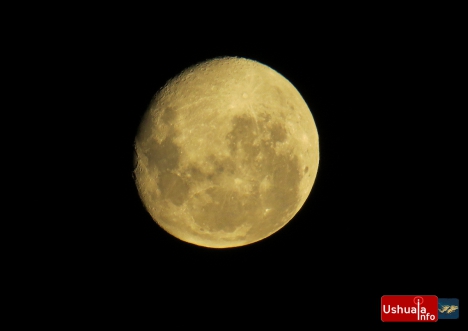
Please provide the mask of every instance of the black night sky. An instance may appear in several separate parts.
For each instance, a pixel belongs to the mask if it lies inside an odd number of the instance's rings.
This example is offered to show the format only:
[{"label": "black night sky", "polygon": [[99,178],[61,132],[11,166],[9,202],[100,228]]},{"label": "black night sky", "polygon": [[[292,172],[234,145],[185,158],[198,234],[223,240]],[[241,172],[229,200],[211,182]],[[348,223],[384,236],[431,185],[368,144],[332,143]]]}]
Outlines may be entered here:
[{"label": "black night sky", "polygon": [[[337,305],[352,304],[342,317],[354,321],[352,309],[359,310],[359,319],[380,324],[380,296],[387,294],[432,294],[441,297],[460,297],[461,279],[458,265],[461,255],[459,205],[463,202],[455,189],[459,180],[456,170],[459,154],[452,142],[462,138],[456,127],[461,120],[462,105],[454,97],[462,92],[456,83],[458,63],[453,58],[457,54],[447,26],[443,31],[435,21],[415,24],[409,18],[379,24],[379,19],[339,24],[334,20],[319,24],[308,23],[287,29],[276,26],[252,27],[250,35],[241,29],[224,29],[220,22],[211,26],[168,30],[133,17],[128,23],[125,19],[113,19],[111,24],[92,30],[91,37],[81,37],[80,30],[68,38],[80,39],[78,45],[71,43],[67,52],[75,57],[67,65],[80,82],[80,89],[71,91],[83,128],[79,162],[85,175],[80,183],[86,195],[78,213],[83,216],[79,226],[85,235],[75,251],[84,263],[83,281],[91,296],[89,300],[103,306],[110,305],[123,314],[145,307],[159,319],[178,310],[181,319],[190,316],[196,324],[215,316],[228,324],[248,325],[251,317],[259,323],[281,319],[309,323],[324,318],[333,320],[341,309]],[[319,132],[320,162],[316,181],[308,200],[293,220],[269,238],[248,246],[229,249],[208,249],[183,242],[173,237],[156,225],[141,203],[132,176],[133,141],[140,120],[153,95],[171,78],[186,68],[199,62],[219,56],[247,57],[269,66],[285,76],[299,91],[311,110]],[[452,278],[451,282],[442,283],[440,277]]]}]

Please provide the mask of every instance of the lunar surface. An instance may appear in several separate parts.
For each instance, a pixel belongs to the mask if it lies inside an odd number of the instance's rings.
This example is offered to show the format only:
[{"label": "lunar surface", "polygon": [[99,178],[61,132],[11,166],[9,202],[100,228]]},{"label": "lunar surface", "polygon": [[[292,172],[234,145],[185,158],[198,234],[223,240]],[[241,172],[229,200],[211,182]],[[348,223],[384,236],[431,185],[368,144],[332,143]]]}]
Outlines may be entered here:
[{"label": "lunar surface", "polygon": [[189,68],[171,80],[155,95],[142,119],[135,141],[135,166],[134,175],[138,191],[144,205],[156,223],[169,233],[186,242],[201,246],[216,248],[236,247],[253,243],[268,237],[286,225],[302,207],[311,191],[318,170],[319,156],[318,133],[310,110],[298,91],[287,79],[266,65],[244,58],[226,57],[206,61]]}]

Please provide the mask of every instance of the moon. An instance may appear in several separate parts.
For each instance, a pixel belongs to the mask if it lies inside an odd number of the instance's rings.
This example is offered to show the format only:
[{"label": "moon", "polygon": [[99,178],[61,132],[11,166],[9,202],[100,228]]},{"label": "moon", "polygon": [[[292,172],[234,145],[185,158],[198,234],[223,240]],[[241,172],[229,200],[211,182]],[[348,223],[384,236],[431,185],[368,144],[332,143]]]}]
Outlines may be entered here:
[{"label": "moon", "polygon": [[168,82],[156,93],[142,119],[135,138],[134,176],[138,192],[143,204],[155,222],[167,232],[183,241],[196,245],[213,248],[227,248],[252,244],[270,236],[286,225],[302,207],[310,193],[316,177],[319,161],[318,132],[312,115],[305,101],[295,87],[283,76],[271,68],[254,60],[236,57],[225,57],[208,60],[190,67]]}]

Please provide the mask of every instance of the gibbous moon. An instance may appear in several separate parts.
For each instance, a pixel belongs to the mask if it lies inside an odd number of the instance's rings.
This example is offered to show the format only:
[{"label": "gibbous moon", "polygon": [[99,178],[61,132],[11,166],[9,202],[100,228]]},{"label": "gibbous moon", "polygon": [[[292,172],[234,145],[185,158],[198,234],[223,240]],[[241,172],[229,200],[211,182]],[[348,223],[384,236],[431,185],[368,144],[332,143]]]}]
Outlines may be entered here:
[{"label": "gibbous moon", "polygon": [[135,165],[134,176],[139,194],[145,207],[156,223],[169,233],[183,241],[204,247],[221,248],[241,246],[259,241],[275,233],[289,222],[301,208],[310,193],[317,174],[319,158],[318,132],[310,110],[298,91],[288,80],[270,67],[249,59],[230,57],[209,60],[189,68],[171,80],[155,95],[142,119],[135,141]]}]

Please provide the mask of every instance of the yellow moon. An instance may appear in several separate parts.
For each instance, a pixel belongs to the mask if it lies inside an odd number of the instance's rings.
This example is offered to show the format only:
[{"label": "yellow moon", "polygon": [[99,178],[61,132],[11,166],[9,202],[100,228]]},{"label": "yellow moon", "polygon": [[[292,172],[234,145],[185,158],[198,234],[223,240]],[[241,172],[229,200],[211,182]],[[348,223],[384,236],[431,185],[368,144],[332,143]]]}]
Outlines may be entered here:
[{"label": "yellow moon", "polygon": [[318,133],[312,114],[297,89],[285,78],[270,67],[249,59],[233,57],[224,57],[206,61],[189,68],[171,80],[155,95],[142,119],[135,141],[135,165],[134,176],[139,194],[145,207],[156,223],[170,234],[186,242],[205,247],[224,248],[247,245],[261,240],[275,233],[289,222],[302,207],[310,193],[317,174],[319,159]]}]

